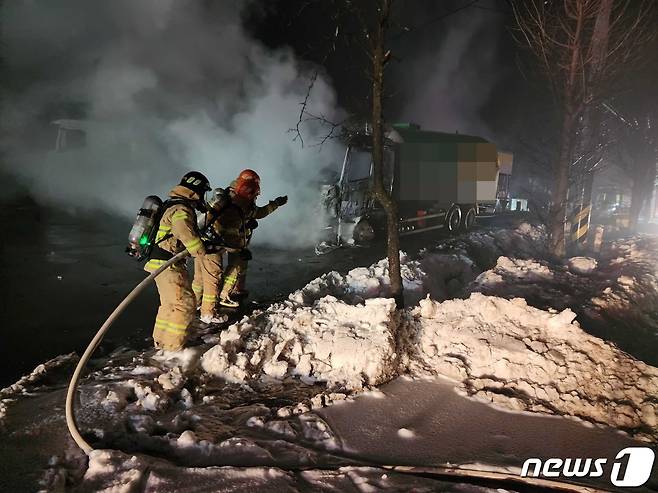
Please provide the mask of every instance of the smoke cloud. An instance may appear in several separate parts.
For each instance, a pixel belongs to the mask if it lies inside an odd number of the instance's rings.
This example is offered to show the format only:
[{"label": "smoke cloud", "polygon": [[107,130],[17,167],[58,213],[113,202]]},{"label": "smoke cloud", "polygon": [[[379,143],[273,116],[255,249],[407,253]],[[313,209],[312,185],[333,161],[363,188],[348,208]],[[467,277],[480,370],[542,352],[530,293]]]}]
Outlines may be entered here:
[{"label": "smoke cloud", "polygon": [[[436,2],[425,2],[425,11],[420,3],[413,13],[406,12],[413,18],[404,20],[413,26],[422,26],[417,33],[402,36],[393,46],[402,52],[402,59],[393,75],[394,87],[403,96],[396,104],[396,115],[403,121],[415,122],[428,129],[450,132],[470,133],[494,139],[496,132],[486,124],[482,114],[485,106],[491,102],[492,92],[501,78],[507,75],[508,65],[501,60],[500,41],[504,32],[503,17],[490,11],[470,8],[458,12],[434,23],[426,23],[431,19],[439,17],[441,10],[436,10]],[[450,12],[461,4],[455,2],[441,2],[443,12]]]},{"label": "smoke cloud", "polygon": [[[202,2],[194,0],[114,0],[110,2],[82,0],[19,0],[2,5],[5,70],[12,76],[3,93],[2,131],[3,166],[27,185],[37,200],[77,208],[106,210],[132,219],[144,196],[151,194],[165,195],[187,170],[199,170],[209,177],[213,186],[227,186],[242,168],[252,168],[261,175],[262,203],[279,195],[289,194],[290,203],[262,222],[254,240],[284,246],[303,246],[314,242],[319,231],[317,179],[321,169],[338,165],[343,153],[338,143],[301,147],[288,130],[296,125],[309,82],[309,71],[287,50],[271,51],[247,35],[241,24],[242,2]],[[62,152],[33,149],[50,117],[60,117],[62,108],[74,108],[85,121],[86,146]],[[308,111],[338,119],[334,92],[325,79],[319,76],[312,90]],[[311,121],[303,127],[305,142],[319,142],[327,130]],[[50,140],[54,149],[54,132]]]}]

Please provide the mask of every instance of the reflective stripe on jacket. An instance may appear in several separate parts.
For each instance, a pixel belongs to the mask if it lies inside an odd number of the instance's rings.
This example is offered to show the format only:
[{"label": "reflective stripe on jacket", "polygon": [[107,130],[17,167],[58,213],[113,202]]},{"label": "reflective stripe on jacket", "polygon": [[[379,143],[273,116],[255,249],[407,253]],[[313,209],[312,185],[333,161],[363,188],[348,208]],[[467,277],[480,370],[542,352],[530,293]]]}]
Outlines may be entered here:
[{"label": "reflective stripe on jacket", "polygon": [[[172,205],[165,210],[160,221],[156,238],[157,248],[155,248],[151,258],[145,265],[145,270],[152,272],[162,265],[168,258],[186,249],[194,257],[205,254],[205,249],[198,232],[195,211],[189,203],[183,202]],[[192,201],[200,200],[198,195],[185,187],[178,185],[171,190],[170,198],[180,198]]]}]

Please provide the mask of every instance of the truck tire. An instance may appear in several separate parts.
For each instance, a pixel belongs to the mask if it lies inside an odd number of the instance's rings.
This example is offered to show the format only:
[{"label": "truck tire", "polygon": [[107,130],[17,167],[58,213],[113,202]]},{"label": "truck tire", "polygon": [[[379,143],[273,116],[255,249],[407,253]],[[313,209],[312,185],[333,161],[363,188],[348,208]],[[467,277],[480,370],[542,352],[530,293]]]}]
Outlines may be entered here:
[{"label": "truck tire", "polygon": [[363,218],[362,217],[356,225],[353,232],[353,237],[355,244],[362,245],[367,244],[373,241],[376,236],[375,231],[373,227],[367,219]]},{"label": "truck tire", "polygon": [[445,226],[448,232],[455,234],[459,229],[461,224],[462,218],[462,213],[461,209],[458,205],[454,205],[448,212],[445,219]]},{"label": "truck tire", "polygon": [[462,217],[461,226],[461,231],[467,231],[471,229],[475,223],[476,219],[476,210],[474,206],[471,206]]}]

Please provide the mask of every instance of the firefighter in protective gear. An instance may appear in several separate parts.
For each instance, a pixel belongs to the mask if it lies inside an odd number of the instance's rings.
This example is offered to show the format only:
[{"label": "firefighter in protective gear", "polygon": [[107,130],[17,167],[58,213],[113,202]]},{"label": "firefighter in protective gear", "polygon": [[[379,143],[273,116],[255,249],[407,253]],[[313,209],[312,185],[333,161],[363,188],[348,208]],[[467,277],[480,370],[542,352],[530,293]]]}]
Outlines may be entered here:
[{"label": "firefighter in protective gear", "polygon": [[[197,228],[195,209],[204,210],[204,194],[210,190],[208,179],[200,172],[190,172],[182,177],[182,181],[170,191],[168,204],[161,217],[156,238],[156,245],[144,269],[149,272],[153,272],[169,259],[185,249],[195,258],[202,258],[206,252]],[[156,318],[153,334],[155,347],[167,350],[181,350],[188,334],[188,328],[195,316],[195,299],[184,259],[162,272],[155,280],[160,298],[160,305]]]},{"label": "firefighter in protective gear", "polygon": [[287,196],[281,196],[269,202],[266,206],[260,207],[255,204],[255,200],[260,193],[260,177],[254,170],[246,169],[241,172],[236,180],[230,186],[228,204],[224,206],[214,224],[218,235],[220,235],[227,252],[227,268],[224,274],[223,283],[219,298],[220,305],[227,307],[236,307],[240,304],[232,298],[239,286],[240,277],[244,278],[248,262],[251,258],[251,252],[247,249],[253,232],[257,224],[256,220],[264,218],[273,212],[279,207],[287,203]]},{"label": "firefighter in protective gear", "polygon": [[204,242],[213,243],[218,247],[214,251],[194,260],[194,278],[191,285],[197,301],[197,307],[200,311],[200,320],[207,324],[217,324],[226,321],[226,316],[219,316],[216,311],[218,298],[222,281],[222,258],[224,251],[220,246],[220,240],[212,226],[228,199],[227,195],[223,189],[219,188],[214,190],[213,196],[209,201],[207,211],[202,220]]}]

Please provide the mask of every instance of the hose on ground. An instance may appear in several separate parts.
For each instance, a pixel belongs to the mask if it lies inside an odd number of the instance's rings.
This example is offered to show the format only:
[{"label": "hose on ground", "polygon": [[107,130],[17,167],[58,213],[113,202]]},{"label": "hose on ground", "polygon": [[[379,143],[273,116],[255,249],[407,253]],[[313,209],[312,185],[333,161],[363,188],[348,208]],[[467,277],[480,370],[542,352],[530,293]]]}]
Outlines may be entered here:
[{"label": "hose on ground", "polygon": [[75,396],[80,376],[83,370],[94,352],[102,340],[107,331],[118,317],[143,289],[168,267],[186,257],[190,253],[186,250],[185,249],[166,262],[137,285],[123,300],[115,309],[105,321],[89,344],[77,365],[69,384],[66,397],[66,407],[65,405],[67,427],[72,437],[78,446],[87,454],[94,450],[92,446],[82,437],[79,431],[74,411]]}]

